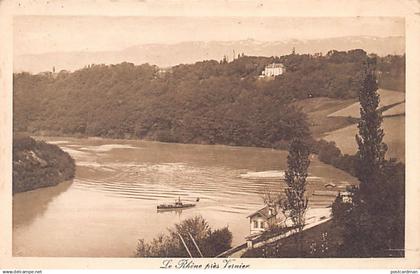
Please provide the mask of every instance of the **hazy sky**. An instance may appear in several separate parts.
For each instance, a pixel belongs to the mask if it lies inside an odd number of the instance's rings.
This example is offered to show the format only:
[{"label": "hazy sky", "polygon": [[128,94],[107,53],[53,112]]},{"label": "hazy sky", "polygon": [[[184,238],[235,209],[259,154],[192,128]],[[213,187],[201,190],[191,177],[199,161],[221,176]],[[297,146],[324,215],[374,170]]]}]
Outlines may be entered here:
[{"label": "hazy sky", "polygon": [[67,16],[17,16],[14,20],[14,55],[64,51],[96,51],[117,50],[140,44],[153,43],[175,43],[185,41],[221,41],[251,39],[266,41],[273,41],[289,39],[312,39],[343,36],[364,35],[384,37],[389,36],[404,36],[404,20],[400,18],[365,17],[357,18],[309,18],[261,17],[120,17],[86,16],[79,17]]}]

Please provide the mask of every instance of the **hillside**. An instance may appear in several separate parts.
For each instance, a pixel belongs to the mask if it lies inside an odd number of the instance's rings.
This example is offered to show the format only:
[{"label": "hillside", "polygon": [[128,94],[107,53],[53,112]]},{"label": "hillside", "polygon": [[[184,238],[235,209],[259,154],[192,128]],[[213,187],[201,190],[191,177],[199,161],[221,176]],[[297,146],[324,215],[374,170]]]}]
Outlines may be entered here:
[{"label": "hillside", "polygon": [[[333,52],[325,57],[306,55],[289,55],[275,58],[243,56],[231,62],[204,61],[191,65],[179,65],[166,72],[162,72],[156,66],[144,65],[138,66],[128,63],[108,66],[102,65],[91,66],[73,73],[60,73],[54,77],[48,74],[34,75],[24,73],[14,74],[14,130],[49,134],[80,135],[116,138],[137,138],[173,142],[275,147],[281,146],[282,142],[297,136],[307,136],[309,133],[304,114],[288,103],[298,99],[321,96],[348,98],[355,97],[360,83],[360,71],[367,54],[359,49],[347,53]],[[257,78],[266,65],[273,62],[282,62],[286,67],[286,73],[271,81],[262,81]]]},{"label": "hillside", "polygon": [[[405,162],[405,93],[389,90],[379,89],[380,101],[379,108],[382,112],[383,118],[382,127],[385,133],[384,142],[388,145],[387,158],[395,158],[402,162]],[[334,141],[342,153],[353,155],[357,150],[357,144],[354,137],[358,131],[356,122],[360,117],[360,106],[359,101],[344,108],[329,114],[325,119],[330,121],[335,120],[345,119],[349,121],[354,121],[354,124],[350,124],[344,127],[333,127],[329,130],[324,131],[321,137],[328,141]]]},{"label": "hillside", "polygon": [[145,44],[134,46],[118,51],[90,52],[55,52],[33,55],[19,55],[14,58],[14,72],[26,71],[34,73],[51,70],[53,66],[58,70],[76,70],[91,64],[114,64],[124,62],[130,62],[136,64],[150,63],[163,67],[174,66],[180,64],[191,64],[203,60],[220,60],[226,55],[231,61],[234,50],[236,54],[243,53],[250,56],[278,56],[290,54],[293,48],[299,53],[311,54],[320,53],[327,54],[330,50],[345,51],[358,48],[364,49],[367,53],[375,53],[382,57],[391,54],[405,54],[405,37],[346,36],[342,37],[321,39],[305,40],[267,41],[257,41],[252,39],[235,41],[190,41],[173,44]]},{"label": "hillside", "polygon": [[[321,137],[332,131],[337,130],[356,123],[360,117],[360,105],[357,99],[335,99],[323,97],[317,98],[310,98],[297,101],[292,104],[295,106],[307,115],[310,129],[314,137]],[[378,92],[380,96],[380,109],[385,118],[405,114],[405,93],[391,90],[379,89]]]},{"label": "hillside", "polygon": [[[185,143],[219,144],[281,148],[291,139],[298,136],[307,137],[311,132],[317,135],[350,125],[354,121],[346,117],[329,117],[327,115],[356,102],[367,53],[360,49],[346,52],[331,51],[325,56],[292,54],[279,57],[263,57],[241,56],[233,61],[204,61],[189,65],[179,65],[166,70],[146,64],[139,66],[129,63],[114,65],[92,65],[78,71],[34,75],[27,73],[14,74],[14,130],[35,134],[93,136],[113,138],[130,138]],[[268,81],[258,78],[266,65],[274,62],[283,63],[287,72]],[[392,59],[379,57],[378,67],[384,69],[388,61],[403,60],[403,56]],[[392,74],[381,70],[384,75]]]},{"label": "hillside", "polygon": [[[379,89],[378,92],[380,96],[380,101],[379,108],[382,109],[389,106],[401,104],[405,101],[405,93],[389,90],[383,89]],[[335,112],[329,114],[328,117],[345,117],[360,118],[360,106],[359,102],[355,102],[355,103],[345,108],[339,110]],[[384,112],[384,115],[390,115],[388,110],[388,112]]]},{"label": "hillside", "polygon": [[43,187],[58,185],[59,183],[73,178],[75,171],[75,165],[74,161],[69,154],[61,150],[58,146],[35,140],[27,136],[15,135],[13,139],[13,193],[23,192]]},{"label": "hillside", "polygon": [[[309,128],[314,138],[335,142],[337,146],[343,154],[354,155],[357,151],[357,144],[354,136],[358,133],[357,123],[360,116],[360,104],[354,99],[348,99],[346,100],[321,97],[319,98],[311,98],[297,101],[292,104],[307,115],[309,124]],[[401,92],[380,89],[378,90],[381,99],[380,103],[380,107],[383,117],[382,127],[385,134],[384,140],[388,147],[387,158],[395,158],[402,162],[405,162],[405,94]]]},{"label": "hillside", "polygon": [[349,105],[353,105],[357,99],[335,99],[324,97],[317,98],[310,98],[297,101],[292,104],[295,106],[307,115],[310,130],[314,138],[317,138],[321,136],[326,132],[336,130],[353,124],[358,120],[347,117],[331,117],[330,114],[348,107]]},{"label": "hillside", "polygon": [[[354,136],[358,133],[357,123],[360,116],[360,106],[356,99],[351,99],[343,100],[320,97],[300,100],[292,104],[306,114],[308,118],[309,128],[314,138],[321,139],[334,142],[343,154],[354,155],[357,151],[357,144]],[[393,91],[380,89],[379,93],[381,97],[381,106],[383,117],[382,127],[385,134],[384,140],[388,147],[387,158],[395,158],[402,162],[405,162],[405,103],[400,102],[405,100],[404,93]]]},{"label": "hillside", "polygon": [[[383,118],[382,127],[385,133],[384,140],[388,147],[387,158],[395,158],[402,162],[405,162],[405,116],[387,117]],[[358,131],[357,124],[355,124],[333,131],[329,132],[322,138],[328,141],[334,141],[338,147],[343,153],[352,155],[357,152],[357,142],[356,144],[355,136]]]}]

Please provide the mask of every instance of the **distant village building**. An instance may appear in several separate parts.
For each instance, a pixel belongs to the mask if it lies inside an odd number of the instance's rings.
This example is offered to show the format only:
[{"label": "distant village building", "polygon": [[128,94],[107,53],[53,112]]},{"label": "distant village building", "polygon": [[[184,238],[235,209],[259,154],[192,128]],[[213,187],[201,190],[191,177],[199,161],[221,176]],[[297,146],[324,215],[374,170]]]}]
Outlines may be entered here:
[{"label": "distant village building", "polygon": [[164,74],[168,72],[168,69],[166,68],[159,68],[158,70],[158,74]]},{"label": "distant village building", "polygon": [[157,68],[155,72],[154,79],[163,78],[165,77],[165,75],[172,73],[172,67],[155,67]]},{"label": "distant village building", "polygon": [[159,76],[160,75],[163,75],[167,73],[172,73],[172,67],[159,67],[157,72]]},{"label": "distant village building", "polygon": [[262,75],[260,75],[261,78],[266,77],[274,77],[282,74],[285,72],[285,68],[283,64],[279,63],[273,63],[271,64],[266,66],[264,71],[262,71]]},{"label": "distant village building", "polygon": [[42,72],[39,72],[37,75],[41,76],[45,76],[52,77],[52,72],[50,71],[46,71]]},{"label": "distant village building", "polygon": [[37,75],[45,76],[55,78],[58,76],[58,72],[57,74],[55,66],[53,66],[51,71],[46,71],[38,73]]}]

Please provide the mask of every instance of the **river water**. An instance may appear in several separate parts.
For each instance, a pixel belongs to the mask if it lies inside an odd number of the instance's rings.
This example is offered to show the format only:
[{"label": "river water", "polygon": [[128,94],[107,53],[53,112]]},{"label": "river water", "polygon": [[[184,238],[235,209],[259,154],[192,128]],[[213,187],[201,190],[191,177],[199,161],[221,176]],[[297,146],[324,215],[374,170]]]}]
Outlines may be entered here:
[{"label": "river water", "polygon": [[[72,182],[65,182],[55,186],[17,194],[13,198],[13,256],[22,256],[130,257],[134,255],[138,239],[150,240],[184,219],[198,215],[203,216],[213,228],[229,227],[233,234],[233,244],[241,244],[249,233],[249,224],[248,215],[263,207],[263,196],[268,190],[274,192],[282,191],[284,186],[283,173],[286,166],[287,152],[270,149],[222,146],[174,144],[144,141],[89,138],[85,139],[49,137],[43,140],[58,145],[76,160],[76,176]],[[332,201],[332,197],[311,195],[317,190],[326,190],[325,184],[332,183],[337,185],[330,190],[343,190],[346,185],[356,183],[356,179],[341,171],[318,161],[312,156],[307,191],[310,202],[310,215],[325,211]],[[160,213],[155,208],[160,203],[170,203],[179,197],[186,202],[194,202],[199,197],[196,207],[178,212],[172,211]]]}]

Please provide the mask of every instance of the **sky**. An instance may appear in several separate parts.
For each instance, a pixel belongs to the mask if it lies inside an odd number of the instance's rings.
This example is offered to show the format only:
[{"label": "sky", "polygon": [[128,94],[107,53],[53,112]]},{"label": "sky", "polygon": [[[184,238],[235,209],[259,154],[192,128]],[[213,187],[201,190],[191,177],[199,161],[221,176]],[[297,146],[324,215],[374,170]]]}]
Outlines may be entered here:
[{"label": "sky", "polygon": [[14,55],[36,54],[52,52],[87,51],[97,51],[120,50],[140,44],[159,43],[169,44],[187,41],[225,41],[251,39],[262,41],[275,41],[295,39],[316,39],[358,35],[383,37],[392,36],[404,36],[404,19],[387,17],[339,17],[335,18],[281,17],[149,17],[145,16],[137,17],[78,16],[15,16],[13,28]]}]

